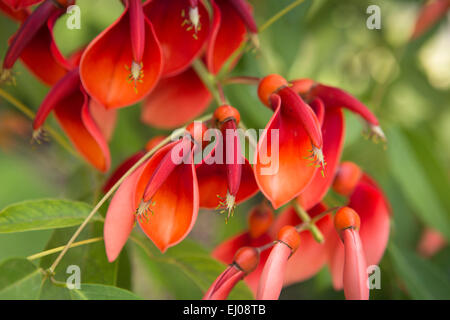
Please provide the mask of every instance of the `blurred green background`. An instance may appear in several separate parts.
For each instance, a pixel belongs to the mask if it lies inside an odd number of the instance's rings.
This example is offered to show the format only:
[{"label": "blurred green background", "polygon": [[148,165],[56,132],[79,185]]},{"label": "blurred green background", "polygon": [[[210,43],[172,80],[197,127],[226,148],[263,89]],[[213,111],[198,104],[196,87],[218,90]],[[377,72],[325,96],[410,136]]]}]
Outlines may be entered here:
[{"label": "blurred green background", "polygon": [[[364,102],[379,118],[388,140],[387,149],[362,137],[363,124],[355,115],[345,112],[347,128],[343,160],[355,161],[380,184],[390,201],[393,211],[390,241],[381,265],[381,289],[370,291],[373,299],[448,299],[450,294],[450,250],[448,245],[427,261],[416,254],[417,244],[425,227],[435,228],[448,240],[450,236],[450,184],[449,180],[450,148],[450,22],[449,14],[420,38],[411,42],[409,38],[418,12],[424,1],[400,0],[367,1],[363,0],[307,0],[260,34],[261,51],[246,52],[232,74],[260,77],[270,73],[278,73],[290,79],[307,77],[346,90]],[[73,199],[92,203],[104,178],[87,165],[69,154],[54,142],[30,147],[31,124],[11,105],[0,97],[0,209],[18,201],[48,197]],[[201,298],[201,292],[188,284],[190,280],[174,271],[164,269],[155,262],[143,259],[136,250],[130,250],[132,277],[123,281],[123,287],[130,288],[142,297],[155,299],[174,298]],[[66,54],[86,44],[120,15],[122,8],[119,0],[77,0],[81,9],[81,30],[65,29],[65,17],[59,19],[55,31],[57,43]],[[113,164],[112,168],[143,146],[150,137],[161,132],[142,124],[139,119],[141,109],[138,105],[119,110],[118,123],[110,145]],[[234,218],[226,225],[222,216],[212,212],[201,212],[194,229],[189,237],[209,250],[225,239],[246,228],[247,213],[250,207],[262,198],[258,196],[238,208]],[[229,85],[224,90],[232,105],[238,108],[247,127],[264,128],[272,113],[258,101],[255,86]],[[15,234],[0,234],[0,261],[12,257],[25,257],[43,250],[56,235],[50,231],[35,231]],[[343,299],[343,292],[334,292],[328,272],[325,267],[317,276],[305,282],[290,286],[283,291],[281,299]],[[38,108],[48,89],[32,76],[20,63],[16,63],[17,86],[3,86],[5,90],[34,110]],[[252,0],[255,16],[259,25],[289,4],[292,0]],[[17,28],[16,23],[0,16],[0,57],[4,56],[9,38]],[[377,4],[381,9],[381,30],[366,29],[367,6]],[[55,120],[49,119],[49,125],[59,130]],[[65,298],[56,294],[52,298]]]}]

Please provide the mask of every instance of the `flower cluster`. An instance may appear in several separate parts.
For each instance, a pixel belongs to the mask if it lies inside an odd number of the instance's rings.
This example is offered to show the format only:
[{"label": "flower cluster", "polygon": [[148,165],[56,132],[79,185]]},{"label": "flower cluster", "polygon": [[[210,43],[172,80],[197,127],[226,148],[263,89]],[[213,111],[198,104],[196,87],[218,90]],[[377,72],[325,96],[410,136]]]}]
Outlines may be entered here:
[{"label": "flower cluster", "polygon": [[[53,36],[53,26],[74,0],[46,0],[24,1],[0,0],[0,9],[22,25],[12,38],[2,66],[1,81],[14,82],[12,69],[18,58],[39,78],[51,88],[38,110],[33,123],[33,139],[39,142],[43,135],[43,125],[52,111],[64,131],[84,159],[101,172],[108,172],[111,162],[108,141],[114,129],[117,109],[143,101],[142,122],[164,129],[181,127],[168,137],[155,137],[141,150],[132,155],[112,173],[104,186],[104,192],[116,191],[109,205],[104,224],[104,240],[108,261],[114,261],[120,253],[136,223],[161,252],[181,242],[192,230],[200,208],[221,210],[228,220],[234,213],[235,207],[260,192],[267,199],[250,211],[248,231],[225,241],[211,255],[229,265],[205,294],[204,299],[225,299],[236,283],[244,278],[258,299],[278,299],[283,286],[310,278],[327,263],[336,289],[343,289],[347,299],[369,299],[367,266],[378,264],[388,243],[391,209],[377,183],[354,162],[340,162],[345,134],[344,108],[358,115],[367,125],[369,135],[377,140],[386,140],[377,118],[365,105],[345,91],[310,79],[287,80],[275,73],[261,78],[235,78],[234,82],[245,81],[257,85],[257,93],[261,103],[272,110],[273,114],[255,145],[254,154],[246,155],[238,128],[243,127],[239,110],[228,104],[219,81],[205,82],[196,65],[200,65],[210,78],[227,73],[236,65],[246,43],[258,44],[256,27],[251,8],[245,0],[123,0],[124,10],[115,22],[84,47],[67,57],[60,52]],[[328,208],[323,198],[331,190],[345,198],[346,203],[336,208]],[[203,113],[212,101],[213,93],[221,97],[215,112],[201,121],[191,121]],[[273,209],[283,208],[275,218]],[[28,7],[36,4],[37,8],[31,12]]]}]

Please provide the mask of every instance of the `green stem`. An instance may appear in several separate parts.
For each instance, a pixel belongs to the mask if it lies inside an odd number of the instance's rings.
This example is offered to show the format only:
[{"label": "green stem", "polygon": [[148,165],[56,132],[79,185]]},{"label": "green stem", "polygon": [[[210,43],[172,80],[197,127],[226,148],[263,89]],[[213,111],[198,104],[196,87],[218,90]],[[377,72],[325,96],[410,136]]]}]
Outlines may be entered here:
[{"label": "green stem", "polygon": [[220,105],[222,104],[222,99],[218,90],[216,86],[217,85],[215,77],[211,74],[201,60],[197,59],[192,63],[192,67],[193,67],[197,74],[208,89],[219,106]]},{"label": "green stem", "polygon": [[303,222],[304,223],[306,223],[306,229],[310,231],[314,238],[317,242],[322,243],[324,240],[323,234],[321,232],[318,228],[314,223],[308,214],[298,202],[294,199],[291,203],[295,210],[298,215]]},{"label": "green stem", "polygon": [[268,28],[282,17],[288,13],[293,9],[305,1],[306,0],[296,0],[277,13],[269,19],[260,27],[259,28],[259,34]]},{"label": "green stem", "polygon": [[[61,251],[65,248],[65,246],[61,246],[55,248],[43,251],[33,255],[27,257],[28,260],[32,261]],[[82,246],[88,244],[94,243],[103,240],[103,237],[96,237],[98,238],[93,238],[73,243],[70,247],[71,248]]]}]

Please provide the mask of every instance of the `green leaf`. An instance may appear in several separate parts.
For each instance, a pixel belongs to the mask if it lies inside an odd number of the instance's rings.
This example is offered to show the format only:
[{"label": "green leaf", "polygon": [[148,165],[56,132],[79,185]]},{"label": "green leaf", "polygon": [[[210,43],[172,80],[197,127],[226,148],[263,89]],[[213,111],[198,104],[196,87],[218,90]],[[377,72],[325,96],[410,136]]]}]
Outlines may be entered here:
[{"label": "green leaf", "polygon": [[62,228],[81,224],[92,209],[88,204],[80,202],[66,200],[52,199],[40,199],[21,202],[11,205],[0,211],[0,233],[6,233]]},{"label": "green leaf", "polygon": [[42,274],[40,269],[31,262],[25,259],[14,258],[7,260],[0,264],[0,299],[38,299],[42,281]]},{"label": "green leaf", "polygon": [[433,190],[428,178],[403,132],[397,129],[391,128],[388,133],[389,141],[388,151],[391,167],[391,172],[401,188],[406,198],[414,209],[418,217],[427,225],[439,230],[448,239],[450,239],[450,232],[449,217]]},{"label": "green leaf", "polygon": [[399,248],[395,245],[391,244],[388,249],[388,251],[393,261],[394,268],[397,274],[403,281],[402,281],[412,298],[417,299],[450,299],[450,281],[443,272],[429,261],[423,259],[413,252],[408,249],[403,248]]},{"label": "green leaf", "polygon": [[[200,299],[217,277],[225,270],[226,266],[220,262],[212,258],[206,250],[201,246],[190,240],[185,240],[180,244],[168,250],[165,254],[161,254],[146,237],[139,235],[134,235],[132,239],[139,258],[148,266],[147,270],[152,273],[152,280],[158,280],[161,276],[160,285],[175,289],[181,287],[190,291],[184,293],[190,295],[181,298]],[[229,299],[253,299],[253,295],[247,285],[241,281],[230,293]],[[177,291],[173,293],[177,296]],[[194,292],[193,287],[196,289]]]},{"label": "green leaf", "polygon": [[70,295],[73,300],[140,300],[142,299],[130,291],[119,288],[112,286],[96,284],[81,284],[81,289],[74,289],[70,290]]}]

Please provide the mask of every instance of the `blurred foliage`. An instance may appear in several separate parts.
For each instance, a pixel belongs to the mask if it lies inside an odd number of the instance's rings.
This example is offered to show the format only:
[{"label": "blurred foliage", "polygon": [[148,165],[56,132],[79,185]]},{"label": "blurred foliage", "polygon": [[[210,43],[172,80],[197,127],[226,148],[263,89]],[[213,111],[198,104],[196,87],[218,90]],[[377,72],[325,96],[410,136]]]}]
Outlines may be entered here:
[{"label": "blurred foliage", "polygon": [[[382,30],[366,29],[367,7],[374,1],[362,0],[307,0],[260,34],[261,51],[246,52],[231,74],[261,77],[269,73],[278,73],[289,79],[306,77],[347,90],[369,106],[379,118],[388,139],[387,150],[363,138],[364,124],[355,116],[346,112],[347,130],[343,160],[355,161],[381,185],[392,206],[392,226],[389,247],[380,265],[382,285],[380,290],[372,290],[373,299],[436,298],[449,298],[450,255],[448,246],[432,259],[425,260],[416,254],[416,245],[425,226],[436,228],[450,240],[450,184],[449,180],[450,150],[450,22],[448,16],[417,40],[409,41],[417,12],[424,1],[406,0],[380,0],[375,3],[381,7]],[[246,215],[252,205],[262,200],[259,195],[238,208],[234,218],[226,225],[221,215],[213,212],[201,212],[187,243],[174,248],[165,259],[181,259],[186,264],[181,267],[149,259],[142,247],[132,246],[122,254],[118,264],[107,264],[103,242],[71,249],[59,267],[64,278],[64,267],[82,257],[88,262],[83,268],[91,282],[103,285],[115,285],[131,290],[144,298],[201,298],[201,292],[224,267],[208,257],[207,252],[223,240],[246,229]],[[97,200],[98,188],[105,178],[52,142],[34,149],[29,146],[30,129],[25,127],[25,134],[14,136],[14,143],[7,147],[0,143],[0,209],[18,201],[49,197],[67,198],[92,203]],[[7,273],[13,268],[29,280],[21,285],[31,288],[40,282],[36,272],[37,266],[23,259],[31,254],[64,244],[75,229],[67,228],[51,232],[47,230],[0,235],[0,270]],[[66,55],[85,45],[119,16],[122,9],[119,1],[105,0],[78,0],[82,14],[82,30],[66,30],[64,17],[57,22],[55,33],[58,44]],[[118,124],[110,146],[114,167],[131,154],[142,147],[151,136],[163,132],[140,123],[140,105],[119,110]],[[247,127],[263,128],[272,113],[259,102],[254,86],[230,85],[224,90],[232,105],[238,108]],[[325,268],[312,279],[286,288],[281,296],[287,299],[343,299],[343,294],[332,289],[330,276]],[[35,111],[48,90],[19,63],[15,67],[18,72],[17,86],[3,88]],[[292,1],[288,0],[253,0],[255,16],[259,26]],[[0,57],[4,56],[9,38],[18,27],[15,23],[2,16],[0,20]],[[125,298],[132,293],[90,285],[71,298],[98,297],[99,292]],[[43,296],[30,290],[30,298],[70,298],[68,293],[46,281]],[[0,117],[12,113],[21,117],[5,100],[0,99]],[[101,234],[101,227],[92,223],[79,240]],[[242,284],[233,297],[247,297],[246,288]],[[41,259],[39,266],[47,266],[55,259],[54,255]],[[179,255],[184,250],[195,250],[199,256]],[[156,252],[152,244],[146,240],[147,251]],[[49,125],[59,128],[54,120],[50,118]],[[0,295],[7,284],[0,283]],[[200,269],[206,274],[206,278],[198,274]],[[127,279],[130,267],[132,279]],[[103,272],[93,272],[99,267]]]}]

